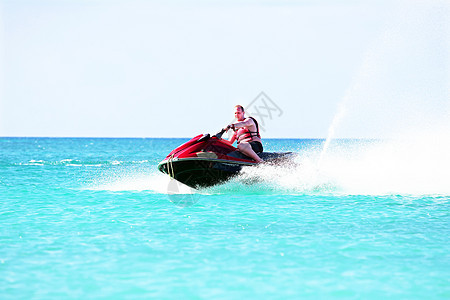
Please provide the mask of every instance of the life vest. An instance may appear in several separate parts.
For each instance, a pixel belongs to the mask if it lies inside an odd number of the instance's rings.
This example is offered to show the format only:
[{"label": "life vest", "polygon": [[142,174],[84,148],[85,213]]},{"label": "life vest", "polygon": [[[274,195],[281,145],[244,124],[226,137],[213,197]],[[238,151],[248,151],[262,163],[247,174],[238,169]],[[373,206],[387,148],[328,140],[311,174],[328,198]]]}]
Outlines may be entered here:
[{"label": "life vest", "polygon": [[236,133],[237,142],[239,143],[255,136],[259,138],[261,138],[259,132],[259,127],[258,123],[255,118],[251,117],[248,118],[251,118],[253,120],[256,126],[256,132],[253,132],[244,127],[238,129]]}]

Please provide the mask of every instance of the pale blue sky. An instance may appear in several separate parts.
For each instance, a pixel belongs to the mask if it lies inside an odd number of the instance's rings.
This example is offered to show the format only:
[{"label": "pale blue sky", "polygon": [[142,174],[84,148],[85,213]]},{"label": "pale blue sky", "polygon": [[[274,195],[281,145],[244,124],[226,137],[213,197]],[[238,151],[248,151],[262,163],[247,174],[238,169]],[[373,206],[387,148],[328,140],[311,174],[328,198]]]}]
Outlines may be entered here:
[{"label": "pale blue sky", "polygon": [[[111,137],[190,137],[200,133],[216,131],[231,121],[234,104],[248,105],[262,90],[283,112],[266,119],[263,137],[286,137],[297,138],[326,137],[340,104],[346,109],[335,130],[336,137],[389,137],[391,132],[437,121],[444,122],[450,118],[450,23],[450,6],[449,1],[233,1],[108,1],[92,0],[38,1],[0,0],[0,55],[1,78],[0,136],[88,136]],[[265,111],[259,99],[252,107]]]}]

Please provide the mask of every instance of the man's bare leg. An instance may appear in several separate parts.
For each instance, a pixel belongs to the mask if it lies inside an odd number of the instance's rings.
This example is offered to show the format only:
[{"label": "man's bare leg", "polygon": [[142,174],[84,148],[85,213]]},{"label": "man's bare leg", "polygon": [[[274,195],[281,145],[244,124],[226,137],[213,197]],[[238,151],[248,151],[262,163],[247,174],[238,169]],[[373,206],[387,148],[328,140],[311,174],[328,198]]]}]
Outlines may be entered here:
[{"label": "man's bare leg", "polygon": [[253,151],[253,150],[250,144],[246,142],[242,142],[238,144],[238,147],[239,151],[255,160],[255,161],[259,163],[264,161]]}]

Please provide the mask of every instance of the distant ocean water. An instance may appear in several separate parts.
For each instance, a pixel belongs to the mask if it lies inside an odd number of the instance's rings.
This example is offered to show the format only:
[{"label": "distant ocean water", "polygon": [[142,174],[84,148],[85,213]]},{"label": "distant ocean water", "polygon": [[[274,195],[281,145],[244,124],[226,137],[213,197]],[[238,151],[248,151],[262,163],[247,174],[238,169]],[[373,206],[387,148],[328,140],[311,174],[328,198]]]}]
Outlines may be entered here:
[{"label": "distant ocean water", "polygon": [[336,140],[327,153],[321,153],[324,140],[280,139],[264,140],[266,151],[292,151],[300,153],[295,163],[288,166],[264,166],[246,169],[241,176],[222,185],[198,191],[177,184],[156,170],[157,164],[174,148],[188,139],[24,138],[0,138],[0,294],[2,299],[138,298],[175,299],[245,298],[282,299],[288,298],[315,299],[450,299],[450,161],[448,149],[429,143],[356,140]]}]

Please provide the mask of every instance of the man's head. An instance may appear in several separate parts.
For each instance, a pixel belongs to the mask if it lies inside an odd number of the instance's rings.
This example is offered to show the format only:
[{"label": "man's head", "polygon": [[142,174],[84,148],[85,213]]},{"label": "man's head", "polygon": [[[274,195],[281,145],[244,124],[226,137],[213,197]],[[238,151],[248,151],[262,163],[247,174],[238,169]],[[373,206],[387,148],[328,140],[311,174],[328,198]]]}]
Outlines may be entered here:
[{"label": "man's head", "polygon": [[234,110],[235,118],[239,121],[243,121],[245,119],[244,114],[245,113],[244,110],[243,106],[239,105],[236,105],[234,108],[236,109]]}]

